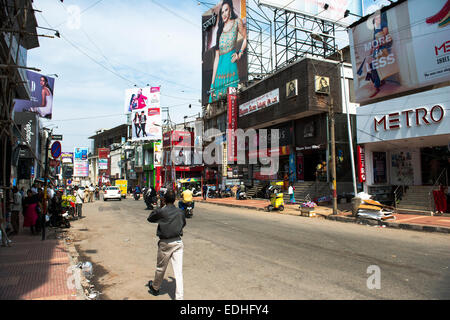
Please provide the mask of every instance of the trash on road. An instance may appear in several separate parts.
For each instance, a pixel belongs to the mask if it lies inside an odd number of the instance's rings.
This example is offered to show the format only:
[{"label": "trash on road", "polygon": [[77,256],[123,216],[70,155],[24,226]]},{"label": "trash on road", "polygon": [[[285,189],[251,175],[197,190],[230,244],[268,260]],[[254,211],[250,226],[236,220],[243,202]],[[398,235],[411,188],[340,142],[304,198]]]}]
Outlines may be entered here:
[{"label": "trash on road", "polygon": [[93,270],[92,263],[90,262],[83,262],[85,263],[80,263],[76,266],[82,269],[83,274],[86,279],[90,279],[93,275]]}]

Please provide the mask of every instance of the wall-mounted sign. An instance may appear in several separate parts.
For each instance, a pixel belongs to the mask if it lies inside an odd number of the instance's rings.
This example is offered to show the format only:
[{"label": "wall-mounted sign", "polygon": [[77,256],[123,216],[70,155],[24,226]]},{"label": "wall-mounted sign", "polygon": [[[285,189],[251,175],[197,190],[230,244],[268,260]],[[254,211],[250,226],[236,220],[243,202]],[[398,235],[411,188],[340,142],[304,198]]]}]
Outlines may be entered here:
[{"label": "wall-mounted sign", "polygon": [[271,91],[263,95],[249,101],[240,105],[239,106],[239,117],[241,117],[273,105],[279,102],[279,88],[276,89]]},{"label": "wall-mounted sign", "polygon": [[359,182],[365,182],[366,180],[365,161],[365,152],[364,147],[358,146],[357,147],[358,168],[358,174]]}]

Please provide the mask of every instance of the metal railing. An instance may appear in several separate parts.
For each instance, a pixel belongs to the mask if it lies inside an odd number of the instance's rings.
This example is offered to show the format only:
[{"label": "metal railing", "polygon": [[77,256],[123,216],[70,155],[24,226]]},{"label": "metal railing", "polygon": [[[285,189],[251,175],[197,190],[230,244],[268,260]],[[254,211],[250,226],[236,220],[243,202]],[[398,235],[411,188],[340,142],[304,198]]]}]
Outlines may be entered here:
[{"label": "metal railing", "polygon": [[448,186],[448,179],[447,168],[444,168],[439,175],[432,187],[428,195],[429,195],[429,206],[432,216],[435,210],[435,204],[434,200],[433,191],[440,182],[440,181],[444,174],[445,174],[445,186]]},{"label": "metal railing", "polygon": [[394,207],[397,208],[398,203],[401,199],[403,195],[405,192],[405,186],[403,185],[398,185],[394,191]]}]

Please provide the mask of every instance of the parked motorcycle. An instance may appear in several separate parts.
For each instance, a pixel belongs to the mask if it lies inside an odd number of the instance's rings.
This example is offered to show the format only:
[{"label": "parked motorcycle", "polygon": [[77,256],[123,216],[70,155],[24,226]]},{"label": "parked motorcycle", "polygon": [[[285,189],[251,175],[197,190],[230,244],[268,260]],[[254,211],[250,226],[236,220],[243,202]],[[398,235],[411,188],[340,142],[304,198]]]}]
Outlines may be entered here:
[{"label": "parked motorcycle", "polygon": [[232,197],[232,192],[230,188],[227,188],[222,192],[221,196],[225,198],[226,197]]}]

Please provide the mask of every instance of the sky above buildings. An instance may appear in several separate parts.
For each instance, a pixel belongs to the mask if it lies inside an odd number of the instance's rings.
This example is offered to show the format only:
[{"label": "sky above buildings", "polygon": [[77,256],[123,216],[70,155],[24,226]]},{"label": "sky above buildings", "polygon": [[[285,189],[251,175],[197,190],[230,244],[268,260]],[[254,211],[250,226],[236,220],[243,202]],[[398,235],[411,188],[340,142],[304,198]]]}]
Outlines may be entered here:
[{"label": "sky above buildings", "polygon": [[[34,8],[43,12],[35,12],[39,27],[58,29],[61,37],[50,38],[40,37],[40,47],[28,51],[28,66],[41,69],[42,74],[55,75],[54,101],[52,120],[43,120],[44,126],[54,128],[54,133],[63,134],[63,151],[69,151],[78,146],[90,146],[89,136],[94,135],[96,130],[103,128],[108,129],[127,122],[124,113],[125,90],[137,86],[161,86],[161,106],[169,107],[171,120],[182,123],[184,115],[193,116],[201,112],[200,98],[201,88],[201,15],[209,8],[195,0],[171,1],[130,0],[125,1],[107,0],[66,0],[62,3],[56,0],[40,0],[33,3]],[[44,29],[38,29],[39,34],[54,35],[54,32]]]},{"label": "sky above buildings", "polygon": [[[92,141],[87,138],[100,129],[109,129],[128,121],[124,112],[125,90],[137,86],[161,86],[161,107],[169,107],[171,120],[182,123],[185,115],[195,117],[201,110],[201,53],[202,39],[201,16],[206,11],[219,0],[202,1],[190,0],[79,0],[40,0],[33,3],[34,8],[43,12],[35,12],[39,26],[58,30],[61,37],[50,38],[40,37],[40,47],[28,51],[28,66],[41,69],[41,74],[47,75],[58,74],[55,78],[53,113],[51,120],[43,119],[44,126],[54,128],[54,133],[63,135],[63,151],[70,152],[76,147],[90,147]],[[375,5],[388,4],[387,0],[364,0],[363,5],[367,8]],[[53,31],[38,28],[38,34],[54,35]],[[343,38],[347,37],[344,31]]]}]

